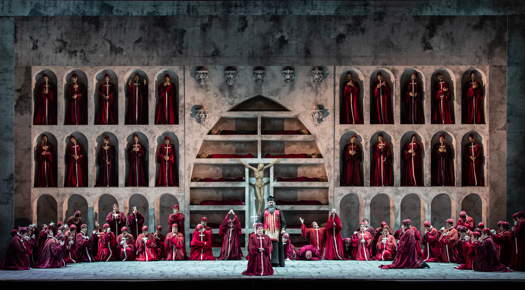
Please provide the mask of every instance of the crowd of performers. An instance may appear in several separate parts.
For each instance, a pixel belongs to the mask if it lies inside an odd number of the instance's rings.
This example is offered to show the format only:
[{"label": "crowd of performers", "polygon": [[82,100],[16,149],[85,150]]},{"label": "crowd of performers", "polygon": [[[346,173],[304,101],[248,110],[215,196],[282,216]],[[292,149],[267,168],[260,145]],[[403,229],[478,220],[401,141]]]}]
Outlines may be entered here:
[{"label": "crowd of performers", "polygon": [[[458,264],[455,268],[461,270],[488,271],[525,271],[525,213],[521,210],[512,215],[513,225],[506,221],[499,221],[497,229],[490,229],[480,222],[476,225],[474,219],[461,210],[458,220],[448,219],[445,227],[438,230],[428,221],[424,222],[424,233],[420,233],[408,218],[403,220],[400,228],[394,231],[384,222],[377,228],[370,227],[366,218],[362,219],[359,229],[347,238],[342,238],[342,222],[334,208],[329,212],[327,221],[322,227],[314,220],[309,228],[300,217],[302,236],[308,241],[307,245],[295,248],[286,230],[282,213],[272,207],[269,213],[267,207],[262,221],[254,225],[254,232],[249,234],[247,252],[248,268],[244,275],[272,275],[275,255],[276,239],[281,243],[285,260],[329,260],[392,261],[391,264],[379,266],[384,269],[397,268],[425,268],[429,262],[453,263]],[[12,238],[1,268],[11,270],[27,270],[31,268],[59,268],[71,263],[121,261],[198,260],[243,260],[241,248],[242,227],[239,218],[232,209],[228,212],[219,228],[222,244],[219,257],[214,257],[212,250],[212,229],[208,226],[206,217],[202,217],[192,235],[189,257],[186,252],[184,232],[184,214],[180,213],[178,205],[172,206],[173,212],[168,218],[169,233],[163,234],[160,224],[152,233],[144,223],[144,217],[134,206],[128,215],[121,212],[116,203],[108,214],[102,227],[95,225],[96,229],[90,233],[78,210],[63,223],[59,222],[40,226],[32,225],[11,230]],[[275,237],[265,218],[276,213],[280,216],[281,224],[275,224],[279,238]]]}]

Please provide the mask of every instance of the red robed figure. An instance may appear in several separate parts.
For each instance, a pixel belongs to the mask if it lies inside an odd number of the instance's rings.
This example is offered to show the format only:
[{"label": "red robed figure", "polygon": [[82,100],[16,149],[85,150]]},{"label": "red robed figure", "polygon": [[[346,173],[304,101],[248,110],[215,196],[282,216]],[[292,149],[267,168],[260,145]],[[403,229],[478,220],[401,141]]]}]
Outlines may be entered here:
[{"label": "red robed figure", "polygon": [[168,78],[167,82],[165,81],[158,86],[157,97],[157,102],[155,114],[155,124],[178,124],[178,106],[176,96],[176,87],[174,83],[169,80],[169,76],[167,74],[164,79]]},{"label": "red robed figure", "polygon": [[110,80],[109,75],[106,75],[104,81],[99,84],[98,89],[98,99],[99,97],[98,106],[98,113],[95,119],[96,123],[95,124],[101,125],[114,124],[118,124],[117,92],[117,88]]},{"label": "red robed figure", "polygon": [[[453,158],[453,153],[452,149],[450,145],[446,143],[444,137],[440,137],[440,143],[435,144],[432,150],[432,162],[431,167],[432,171],[432,175],[431,177],[433,186],[455,186],[455,180]],[[441,142],[442,138],[443,142]]]},{"label": "red robed figure", "polygon": [[142,81],[137,73],[132,79],[130,79],[126,87],[127,106],[126,115],[126,124],[148,124],[148,116],[147,112],[148,102],[147,98],[148,94],[148,91],[146,79],[142,79]]},{"label": "red robed figure", "polygon": [[466,112],[463,113],[466,118],[464,121],[465,124],[485,124],[484,111],[484,98],[483,89],[481,85],[478,81],[474,80],[468,82],[465,94]]},{"label": "red robed figure", "polygon": [[[86,187],[87,185],[87,166],[87,159],[81,146],[79,143],[71,143],[67,145],[66,154],[66,166],[65,187]],[[77,158],[74,157],[77,156]]]},{"label": "red robed figure", "polygon": [[183,213],[178,212],[179,208],[179,206],[177,205],[172,206],[173,209],[176,209],[177,212],[175,212],[169,215],[168,220],[168,228],[170,228],[171,229],[173,224],[177,224],[178,228],[178,231],[184,234],[185,233],[184,228],[184,223],[185,217]]},{"label": "red robed figure", "polygon": [[465,145],[464,151],[463,166],[463,186],[484,186],[483,161],[484,156],[483,155],[482,148],[480,144],[475,142],[470,142]]},{"label": "red robed figure", "polygon": [[46,240],[40,252],[38,260],[34,268],[57,268],[64,267],[65,265],[63,254],[63,245],[60,244],[60,241],[51,235]]},{"label": "red robed figure", "polygon": [[19,232],[12,237],[10,242],[7,248],[5,259],[2,264],[0,268],[7,270],[30,270],[30,255],[31,249],[28,248],[29,244],[24,241],[24,236]]},{"label": "red robed figure", "polygon": [[362,157],[362,151],[359,144],[353,142],[349,142],[345,147],[343,154],[343,168],[342,185],[347,186],[363,186],[363,179],[361,167]]},{"label": "red robed figure", "polygon": [[318,227],[316,222],[314,227],[313,223],[311,228],[307,228],[306,225],[302,224],[301,227],[301,232],[302,236],[308,240],[310,245],[312,245],[319,253],[323,253],[324,251],[326,240],[325,242],[326,236],[326,228],[324,227]]},{"label": "red robed figure", "polygon": [[183,260],[186,258],[185,245],[185,241],[183,233],[179,232],[170,232],[166,235],[165,242],[165,246],[166,256],[165,260]]},{"label": "red robed figure", "polygon": [[[65,243],[64,248],[65,257],[64,259],[66,263],[77,263],[77,259],[76,255],[77,251],[76,239],[76,226],[74,225],[73,224],[71,229],[65,232],[64,239]],[[74,228],[75,230],[73,233],[72,228]]]},{"label": "red robed figure", "polygon": [[130,146],[128,150],[129,169],[128,176],[126,182],[126,186],[147,186],[147,183],[145,171],[145,157],[146,151],[143,146],[139,143],[135,143]]},{"label": "red robed figure", "polygon": [[462,259],[464,263],[460,264],[460,265],[455,267],[456,269],[463,270],[472,270],[475,251],[474,250],[474,243],[469,240],[467,240],[463,242],[461,246],[462,248],[461,252],[462,252],[463,257]]},{"label": "red robed figure", "polygon": [[393,155],[391,147],[388,143],[384,142],[377,142],[374,146],[373,150],[372,163],[371,174],[370,179],[371,186],[393,186],[393,172],[392,163]]},{"label": "red robed figure", "polygon": [[147,233],[147,228],[145,225],[143,228],[143,232],[137,237],[135,246],[136,250],[136,261],[159,261],[159,256],[158,247],[156,238],[151,233]]},{"label": "red robed figure", "polygon": [[165,256],[165,247],[164,249],[165,241],[165,235],[162,234],[162,225],[157,225],[156,229],[157,229],[153,234],[154,239],[155,237],[157,248],[157,259],[160,260],[164,260]]},{"label": "red robed figure", "polygon": [[[109,232],[101,232],[98,237],[98,248],[97,255],[95,259],[96,261],[100,261],[105,262],[114,260],[118,257],[118,253],[116,253],[117,245],[115,234],[113,232]],[[109,225],[105,224],[104,229],[109,228]]]},{"label": "red robed figure", "polygon": [[273,268],[271,263],[272,243],[270,237],[262,233],[262,225],[259,224],[259,228],[256,233],[250,233],[248,241],[248,262],[247,269],[241,274],[251,276],[264,276],[273,275]]},{"label": "red robed figure", "polygon": [[525,271],[525,213],[522,211],[518,211],[512,216],[516,223],[513,228],[512,233],[512,239],[513,243],[512,245],[512,249],[513,254],[511,260],[511,269],[518,271]]},{"label": "red robed figure", "polygon": [[200,223],[194,231],[191,242],[190,247],[190,260],[215,260],[212,251],[212,230],[205,227]]},{"label": "red robed figure", "polygon": [[284,252],[285,259],[292,260],[296,260],[297,258],[297,251],[290,238],[289,234],[285,232],[282,236]]},{"label": "red robed figure", "polygon": [[176,161],[175,146],[172,144],[161,144],[157,151],[157,161],[159,164],[159,170],[158,175],[156,181],[156,186],[178,186],[178,172],[176,168]]},{"label": "red robed figure", "polygon": [[99,173],[96,186],[103,187],[114,186],[118,186],[118,182],[116,177],[116,167],[117,169],[116,158],[117,154],[114,146],[107,144],[109,145],[102,145],[98,153]]},{"label": "red robed figure", "polygon": [[512,231],[509,230],[510,226],[508,222],[504,221],[498,221],[498,227],[500,228],[500,232],[492,236],[493,241],[495,242],[498,247],[498,254],[501,263],[507,266],[511,266],[511,258],[513,254],[513,250],[512,246],[513,244],[513,240]]},{"label": "red robed figure", "polygon": [[388,260],[393,260],[396,254],[397,245],[394,236],[390,234],[389,234],[385,236],[381,235],[377,241],[376,246],[375,244],[376,250],[375,260],[383,261]]},{"label": "red robed figure", "polygon": [[373,96],[372,101],[372,108],[371,106],[372,116],[371,114],[373,124],[393,124],[394,120],[393,119],[392,100],[391,95],[391,90],[389,85],[384,79],[374,82]]},{"label": "red robed figure", "polygon": [[360,96],[360,89],[357,83],[353,81],[352,82],[348,81],[344,86],[342,96],[341,111],[340,120],[341,124],[363,124],[363,120],[359,102]]},{"label": "red robed figure", "polygon": [[428,224],[429,227],[425,226],[425,233],[422,240],[424,248],[423,257],[426,262],[437,262],[441,261],[442,254],[441,253],[441,245],[439,240],[440,236],[440,232],[436,229]]},{"label": "red robed figure", "polygon": [[86,234],[88,232],[82,232],[82,231],[76,234],[76,252],[77,262],[94,262],[95,260],[93,256],[92,257],[91,241],[92,243],[90,236]]},{"label": "red robed figure", "polygon": [[50,82],[49,78],[44,75],[42,79],[35,90],[35,101],[33,123],[35,125],[57,125],[57,106],[56,89],[56,85]]},{"label": "red robed figure", "polygon": [[454,254],[453,250],[456,244],[459,239],[458,231],[453,227],[447,229],[445,229],[441,235],[440,239],[442,258],[441,256],[441,261],[446,263],[455,262],[454,259]]},{"label": "red robed figure", "polygon": [[371,249],[373,237],[370,233],[363,228],[363,229],[356,233],[352,234],[352,240],[353,256],[355,260],[364,261],[368,261],[374,259],[371,253]]},{"label": "red robed figure", "polygon": [[56,178],[54,160],[53,150],[51,146],[47,141],[47,136],[46,141],[42,141],[41,143],[37,145],[35,158],[36,162],[36,172],[35,187],[56,187]]},{"label": "red robed figure", "polygon": [[329,216],[325,226],[325,231],[326,235],[325,240],[325,249],[324,253],[323,258],[327,260],[341,260],[345,259],[344,254],[344,250],[342,236],[341,234],[342,226],[341,220],[335,211],[329,212]]},{"label": "red robed figure", "polygon": [[453,112],[453,108],[452,97],[449,86],[448,82],[443,79],[439,80],[435,83],[434,94],[433,98],[434,100],[434,105],[432,108],[432,124],[454,124]]},{"label": "red robed figure", "polygon": [[134,212],[132,212],[128,214],[127,218],[127,222],[126,222],[129,233],[134,237],[138,236],[141,232],[141,230],[144,225],[144,216],[137,210]]},{"label": "red robed figure", "polygon": [[404,92],[403,102],[402,123],[405,124],[424,124],[424,120],[422,94],[422,88],[419,79],[410,77],[412,78],[406,83],[406,86]]},{"label": "red robed figure", "polygon": [[219,228],[219,234],[222,238],[222,243],[220,253],[219,260],[239,260],[243,257],[240,244],[240,240],[242,235],[242,229],[241,224],[236,214],[232,214],[232,218],[229,213],[225,217],[222,223]]},{"label": "red robed figure", "polygon": [[401,181],[401,186],[423,186],[423,166],[422,153],[423,155],[422,145],[416,141],[414,135],[411,141],[404,146],[402,157],[403,157],[403,173]]},{"label": "red robed figure", "polygon": [[379,267],[383,269],[391,269],[414,268],[421,268],[427,266],[420,257],[418,253],[416,235],[413,227],[404,230],[401,234],[400,239],[398,243],[397,252],[392,264],[388,265],[380,265]]},{"label": "red robed figure", "polygon": [[126,232],[124,234],[124,229],[128,230],[124,226],[122,230],[123,232],[123,233],[118,236],[117,239],[117,245],[118,259],[121,261],[131,261],[135,260],[135,242],[134,237],[130,234]]},{"label": "red robed figure", "polygon": [[114,208],[113,212],[109,212],[106,216],[105,222],[110,225],[111,231],[118,235],[120,234],[120,229],[124,226],[126,225],[126,221],[127,221],[126,215],[122,212],[119,211],[118,208]]},{"label": "red robed figure", "polygon": [[65,125],[87,125],[87,98],[85,89],[78,81],[68,84],[66,91],[66,104],[65,121]]},{"label": "red robed figure", "polygon": [[481,239],[478,241],[474,242],[474,259],[472,265],[474,271],[490,272],[499,271],[508,271],[507,267],[500,263],[498,256],[497,248],[494,242],[490,236],[490,229],[484,229]]}]

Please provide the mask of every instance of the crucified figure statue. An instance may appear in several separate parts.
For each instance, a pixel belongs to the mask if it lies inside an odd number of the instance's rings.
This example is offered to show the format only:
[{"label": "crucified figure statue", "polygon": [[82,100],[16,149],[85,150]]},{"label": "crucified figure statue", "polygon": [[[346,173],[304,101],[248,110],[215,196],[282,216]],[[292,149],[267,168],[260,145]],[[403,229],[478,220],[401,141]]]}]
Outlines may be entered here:
[{"label": "crucified figure statue", "polygon": [[254,173],[255,180],[255,184],[249,184],[254,186],[256,195],[256,208],[257,216],[260,216],[264,207],[264,188],[269,182],[263,182],[264,174],[264,170],[273,166],[273,165],[279,161],[276,159],[270,162],[266,165],[263,163],[258,163],[257,168],[250,165],[241,159],[238,160],[247,168],[251,169]]}]

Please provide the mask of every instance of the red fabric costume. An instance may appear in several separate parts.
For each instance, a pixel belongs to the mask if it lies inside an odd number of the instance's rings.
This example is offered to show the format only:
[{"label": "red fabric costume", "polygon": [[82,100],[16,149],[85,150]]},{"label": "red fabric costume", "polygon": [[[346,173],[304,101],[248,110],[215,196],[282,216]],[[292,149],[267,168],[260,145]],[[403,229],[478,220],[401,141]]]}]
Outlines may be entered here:
[{"label": "red fabric costume", "polygon": [[[75,146],[71,143],[67,145],[66,154],[66,168],[65,187],[86,187],[87,185],[87,167],[87,159],[80,144],[78,142]],[[74,155],[78,155],[78,159],[74,159]]]},{"label": "red fabric costume", "polygon": [[113,212],[109,212],[106,216],[105,222],[110,225],[111,231],[118,235],[120,234],[120,229],[124,226],[126,225],[126,215],[122,212],[119,211],[115,212],[111,211]]},{"label": "red fabric costume", "polygon": [[323,258],[329,260],[344,260],[344,250],[342,236],[341,237],[342,224],[340,219],[337,213],[332,214],[334,215],[330,214],[325,227],[326,238],[325,239],[325,249],[324,253]]},{"label": "red fabric costume", "polygon": [[97,261],[102,261],[104,262],[116,260],[119,254],[115,252],[117,248],[117,243],[115,235],[113,232],[100,232],[98,239],[98,248],[97,255],[95,259]]},{"label": "red fabric costume", "polygon": [[511,269],[518,271],[525,271],[525,220],[522,218],[525,218],[525,213],[520,211],[513,214],[513,220],[521,217],[521,221],[517,221],[517,224],[513,227],[512,234],[512,239],[513,243],[512,248]]},{"label": "red fabric costume", "polygon": [[137,237],[141,232],[141,230],[144,225],[144,216],[137,210],[136,214],[132,212],[128,214],[126,224],[130,234],[134,237]]},{"label": "red fabric costume", "polygon": [[251,276],[262,276],[273,275],[273,268],[271,262],[270,256],[272,252],[272,242],[269,236],[263,234],[259,235],[254,233],[249,234],[248,247],[248,262],[247,269],[241,274]]},{"label": "red fabric costume", "polygon": [[117,255],[120,261],[131,261],[135,260],[135,242],[134,238],[130,233],[124,234],[125,233],[121,234],[117,237],[117,249],[118,255]]},{"label": "red fabric costume", "polygon": [[[310,245],[306,245],[302,247],[301,247],[298,252],[297,255],[297,260],[308,260],[315,261],[320,260],[322,259],[321,254],[314,246]],[[307,252],[311,252],[312,255],[310,259],[309,260],[306,256]]]},{"label": "red fabric costume", "polygon": [[116,158],[117,154],[114,146],[110,145],[109,144],[106,148],[103,144],[98,152],[98,161],[99,169],[97,181],[96,186],[103,187],[114,186],[118,186],[117,174],[116,173],[117,165]]},{"label": "red fabric costume", "polygon": [[[129,147],[128,152],[128,157],[129,167],[128,176],[126,182],[126,186],[147,186],[147,182],[145,162],[146,151],[143,146],[139,143],[133,144]],[[134,147],[138,149],[138,151],[133,151]]]},{"label": "red fabric costume", "polygon": [[377,142],[374,146],[373,154],[372,159],[372,165],[370,178],[371,178],[370,182],[371,186],[393,186],[393,170],[392,166],[393,156],[392,150],[390,145],[386,142],[382,143]]},{"label": "red fabric costume", "polygon": [[321,227],[313,228],[315,227],[307,228],[306,225],[302,224],[301,227],[301,232],[302,236],[308,240],[310,245],[312,245],[319,253],[323,253],[324,251],[326,241],[325,240],[327,236],[325,227]]},{"label": "red fabric costume", "polygon": [[435,84],[433,100],[434,100],[432,108],[432,124],[454,124],[452,96],[450,92],[449,85],[445,80],[442,81],[437,81]]},{"label": "red fabric costume", "polygon": [[148,87],[145,80],[140,79],[137,81],[130,79],[126,87],[127,106],[126,115],[126,124],[148,124]]},{"label": "red fabric costume", "polygon": [[286,234],[283,234],[283,240],[284,254],[286,259],[292,260],[296,260],[297,258],[297,252],[290,238],[288,233],[284,233]]},{"label": "red fabric costume", "polygon": [[204,226],[198,225],[194,231],[190,246],[191,246],[190,255],[190,260],[215,260],[212,251],[212,230],[205,228],[203,232],[199,231],[200,228]]},{"label": "red fabric costume", "polygon": [[24,237],[20,234],[16,234],[12,237],[7,249],[7,251],[1,268],[5,270],[30,270],[30,255],[31,249],[29,248],[29,244],[24,241]]},{"label": "red fabric costume", "polygon": [[167,85],[164,81],[158,86],[157,97],[157,102],[155,114],[155,124],[178,124],[178,107],[176,95],[176,88],[174,83],[170,81]]},{"label": "red fabric costume", "polygon": [[[157,161],[159,164],[159,170],[156,181],[156,186],[178,186],[178,172],[176,166],[176,157],[175,146],[172,144],[161,144],[157,151]],[[167,155],[168,160],[164,160]]]},{"label": "red fabric costume", "polygon": [[52,146],[48,142],[44,144],[41,143],[37,145],[36,152],[35,160],[37,164],[35,165],[36,170],[35,187],[56,187],[57,183],[55,169],[55,159]]},{"label": "red fabric costume", "polygon": [[474,258],[473,262],[472,267],[474,271],[490,272],[499,271],[508,271],[507,267],[500,263],[497,251],[496,246],[491,237],[488,237],[480,241],[474,243]]},{"label": "red fabric costume", "polygon": [[440,241],[440,232],[433,227],[429,229],[431,230],[426,231],[423,237],[423,242],[424,248],[423,257],[426,262],[437,262],[441,261],[442,256],[441,249],[442,247]]},{"label": "red fabric costume", "polygon": [[[484,186],[483,161],[484,157],[482,148],[479,143],[467,143],[464,148],[463,173],[463,186]],[[474,157],[474,160],[470,159]]]},{"label": "red fabric costume", "polygon": [[56,89],[56,85],[48,80],[47,82],[42,79],[39,84],[36,85],[35,92],[35,101],[33,123],[35,125],[57,125],[57,106]]},{"label": "red fabric costume", "polygon": [[340,120],[341,124],[363,124],[363,121],[360,104],[360,89],[357,83],[353,82],[351,86],[347,81],[343,88],[341,103],[341,111]]},{"label": "red fabric costume", "polygon": [[462,251],[463,259],[464,263],[454,268],[461,270],[472,270],[472,266],[474,257],[474,245],[475,244],[470,241],[464,241],[462,244]]},{"label": "red fabric costume", "polygon": [[443,144],[439,143],[435,144],[432,150],[432,163],[431,167],[432,171],[432,175],[431,177],[433,186],[454,186],[455,184],[454,166],[453,157],[453,152],[451,146],[445,142]]},{"label": "red fabric costume", "polygon": [[[422,146],[420,143],[411,141],[405,145],[403,152],[403,173],[401,181],[402,186],[423,186],[423,173]],[[415,153],[413,154],[408,152],[411,150]]]},{"label": "red fabric costume", "polygon": [[242,235],[242,226],[236,214],[231,220],[229,214],[227,214],[219,228],[219,234],[222,238],[222,244],[220,252],[219,260],[239,260],[243,257],[240,244],[240,240]]},{"label": "red fabric costume", "polygon": [[466,85],[465,97],[464,101],[466,106],[466,110],[464,113],[464,118],[465,118],[463,123],[468,124],[485,124],[484,111],[484,97],[482,85],[477,81],[469,81]]},{"label": "red fabric costume", "polygon": [[165,242],[165,246],[166,256],[165,260],[184,260],[186,257],[185,246],[185,242],[184,235],[180,232],[174,233],[170,232],[166,235]]},{"label": "red fabric costume", "polygon": [[399,241],[396,255],[392,264],[388,265],[380,265],[379,267],[383,269],[389,269],[412,268],[422,268],[425,264],[419,256],[417,246],[418,242],[414,231],[414,227],[411,227],[402,233]]},{"label": "red fabric costume", "polygon": [[[170,228],[171,229],[173,224],[176,223],[179,231],[180,232],[184,234],[185,233],[184,228],[184,223],[185,217],[183,213],[177,212],[179,213],[170,214],[168,218],[168,228]],[[175,205],[177,208],[178,210],[178,205]]]},{"label": "red fabric costume", "polygon": [[75,255],[77,259],[77,262],[94,262],[95,260],[92,254],[91,241],[90,236],[84,234],[84,233],[81,232],[76,234],[76,253]]},{"label": "red fabric costume", "polygon": [[98,86],[98,99],[99,97],[97,115],[95,119],[96,125],[118,124],[118,117],[117,94],[117,88],[113,83],[104,81]]},{"label": "red fabric costume", "polygon": [[59,240],[53,237],[48,237],[45,242],[40,252],[39,259],[34,267],[35,268],[57,268],[64,267],[65,265],[63,254],[63,247],[60,243]]},{"label": "red fabric costume", "polygon": [[458,231],[454,228],[452,227],[448,229],[445,229],[440,238],[441,250],[442,254],[441,261],[446,263],[455,262],[453,259],[454,258],[454,254],[453,250],[459,238]]},{"label": "red fabric costume", "polygon": [[415,80],[410,79],[406,84],[404,91],[403,104],[403,110],[401,115],[402,119],[402,124],[424,124],[423,103],[422,95],[423,89],[422,91],[421,81],[417,79]]},{"label": "red fabric costume", "polygon": [[388,233],[387,237],[383,237],[383,235],[381,235],[376,244],[376,251],[375,260],[383,261],[388,260],[393,260],[396,254],[397,245],[394,236]]},{"label": "red fabric costume", "polygon": [[158,247],[157,242],[153,234],[147,233],[147,227],[143,227],[143,232],[137,237],[135,245],[136,253],[136,261],[159,261],[158,252]]},{"label": "red fabric costume", "polygon": [[499,250],[498,253],[499,258],[501,263],[507,266],[511,266],[511,258],[513,255],[513,238],[512,231],[508,230],[505,230],[498,233],[492,237],[493,241],[497,244]]},{"label": "red fabric costume", "polygon": [[372,105],[371,109],[372,113],[372,124],[393,124],[393,118],[392,101],[391,90],[389,85],[384,79],[380,88],[377,87],[378,81],[374,82]]},{"label": "red fabric costume", "polygon": [[79,83],[75,84],[71,82],[66,89],[66,104],[65,121],[65,125],[87,125],[87,93],[84,87]]},{"label": "red fabric costume", "polygon": [[374,259],[371,253],[371,249],[373,238],[369,231],[360,231],[357,233],[352,235],[353,256],[355,260],[364,261],[368,261]]},{"label": "red fabric costume", "polygon": [[[363,156],[362,155],[362,151],[359,144],[353,143],[348,143],[345,148],[343,154],[343,174],[341,178],[342,185],[347,186],[362,186],[363,184],[362,168],[361,164]],[[349,153],[353,151],[353,155]]]}]

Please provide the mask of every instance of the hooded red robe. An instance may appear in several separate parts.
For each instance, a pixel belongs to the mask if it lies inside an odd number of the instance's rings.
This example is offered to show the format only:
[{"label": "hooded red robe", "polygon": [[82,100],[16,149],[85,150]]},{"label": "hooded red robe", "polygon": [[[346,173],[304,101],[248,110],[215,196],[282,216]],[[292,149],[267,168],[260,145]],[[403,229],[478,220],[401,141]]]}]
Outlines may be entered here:
[{"label": "hooded red robe", "polygon": [[336,213],[333,215],[329,215],[325,228],[325,232],[326,236],[325,239],[326,243],[325,244],[324,259],[331,260],[344,260],[345,258],[344,253],[345,255],[343,244],[342,235],[341,237],[342,224],[339,217]]},{"label": "hooded red robe", "polygon": [[222,244],[220,252],[219,260],[239,260],[243,257],[240,244],[240,240],[242,235],[242,228],[239,220],[236,214],[233,218],[234,219],[230,219],[229,214],[227,214],[219,228],[219,236],[222,237]]},{"label": "hooded red robe", "polygon": [[178,124],[178,106],[176,96],[176,88],[174,83],[172,82],[166,85],[162,82],[158,87],[157,94],[157,103],[155,113],[155,124]]},{"label": "hooded red robe", "polygon": [[414,230],[413,228],[409,228],[402,233],[400,239],[398,243],[397,253],[392,264],[388,265],[380,265],[379,267],[383,269],[391,269],[414,268],[423,268],[424,264],[423,260],[419,257],[418,252],[416,245],[417,243]]},{"label": "hooded red robe", "polygon": [[264,276],[273,275],[273,269],[270,256],[272,252],[272,242],[269,236],[263,234],[259,235],[253,233],[249,235],[248,246],[248,262],[247,269],[241,274],[251,276]]}]

